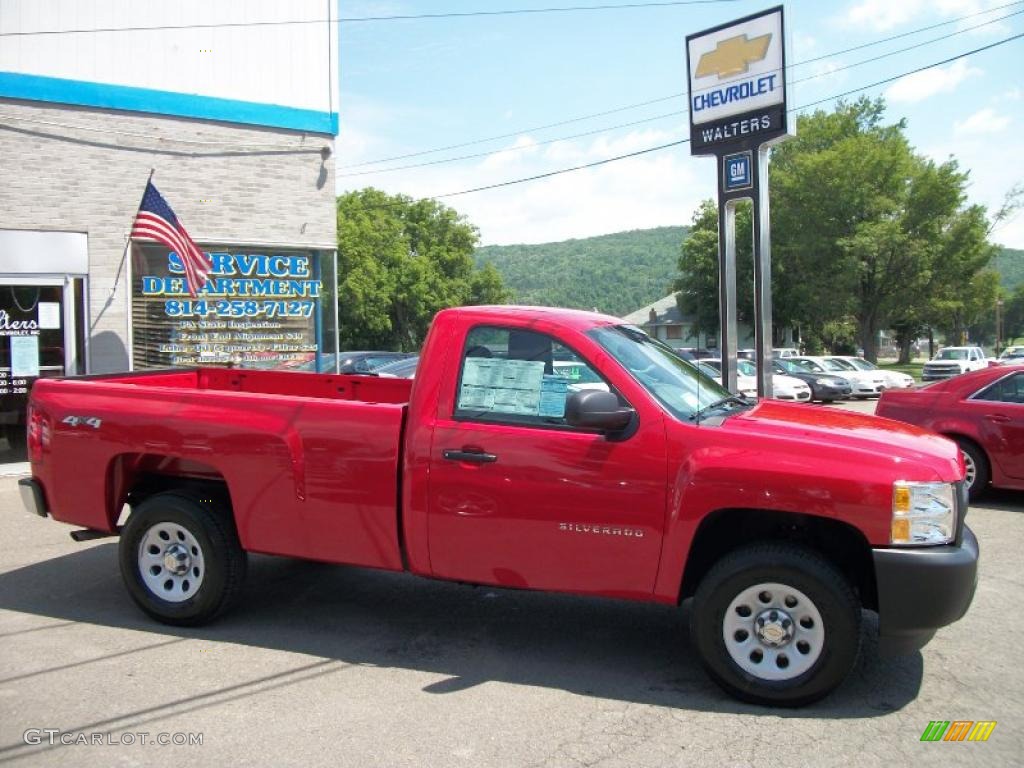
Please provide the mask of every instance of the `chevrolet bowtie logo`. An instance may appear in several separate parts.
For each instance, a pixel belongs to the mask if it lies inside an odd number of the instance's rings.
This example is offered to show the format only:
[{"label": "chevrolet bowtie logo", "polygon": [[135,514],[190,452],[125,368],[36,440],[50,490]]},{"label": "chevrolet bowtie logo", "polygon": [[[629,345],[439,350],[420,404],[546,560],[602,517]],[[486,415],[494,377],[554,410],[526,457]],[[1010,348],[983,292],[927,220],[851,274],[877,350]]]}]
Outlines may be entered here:
[{"label": "chevrolet bowtie logo", "polygon": [[749,39],[745,33],[725,40],[719,41],[714,51],[709,51],[701,56],[696,72],[696,77],[700,78],[715,74],[722,79],[747,72],[750,63],[760,61],[765,58],[771,39],[771,33]]}]

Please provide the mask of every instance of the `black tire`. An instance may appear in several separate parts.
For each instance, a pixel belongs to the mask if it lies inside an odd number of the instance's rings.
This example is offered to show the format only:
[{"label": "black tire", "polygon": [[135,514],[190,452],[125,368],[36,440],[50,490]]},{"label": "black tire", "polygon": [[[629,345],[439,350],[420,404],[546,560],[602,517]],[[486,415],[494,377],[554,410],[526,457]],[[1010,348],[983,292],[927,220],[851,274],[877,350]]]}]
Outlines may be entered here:
[{"label": "black tire", "polygon": [[[240,545],[230,512],[224,506],[210,499],[201,500],[182,493],[168,492],[149,497],[133,511],[122,531],[119,546],[119,557],[122,576],[131,597],[146,614],[163,623],[179,626],[198,626],[209,622],[226,610],[239,595],[245,576],[246,556]],[[181,541],[189,544],[196,559],[188,561],[184,577],[165,570],[168,600],[142,572],[144,557],[141,547],[145,539],[157,543],[153,534],[180,548],[175,536],[162,537],[167,531],[181,535]],[[168,555],[152,552],[153,569],[167,568],[160,559]],[[187,597],[174,590],[182,585],[195,591]],[[188,581],[193,566],[196,575],[192,582]]]},{"label": "black tire", "polygon": [[[852,589],[840,572],[813,550],[785,543],[764,542],[731,552],[718,561],[703,578],[694,597],[691,615],[691,634],[702,662],[712,678],[729,694],[742,700],[763,705],[793,707],[807,704],[825,697],[843,682],[855,664],[861,641],[861,607]],[[730,646],[735,653],[749,653],[750,666],[764,669],[765,675],[790,673],[781,663],[793,657],[793,676],[787,679],[770,679],[742,668],[726,646],[726,613],[735,599],[741,602],[744,592],[768,584],[778,584],[808,600],[821,620],[820,632],[812,620],[814,639],[797,625],[810,617],[798,618],[797,608],[792,608],[792,637],[782,645],[770,646],[758,634],[755,619],[772,608],[755,605],[748,645],[735,644]],[[736,614],[742,617],[745,606],[737,605]],[[754,661],[756,654],[762,654],[765,667],[759,667],[763,660]],[[777,672],[767,659],[775,657]],[[798,602],[799,610],[804,610],[808,604]],[[786,592],[781,592],[785,600],[792,596]],[[803,664],[810,666],[796,674]],[[736,630],[736,640],[744,630]],[[812,650],[808,638],[816,644]]]},{"label": "black tire", "polygon": [[974,467],[973,481],[968,483],[969,499],[973,502],[987,491],[991,477],[991,473],[989,461],[983,449],[971,440],[960,437],[954,438],[959,446],[968,469],[968,479],[971,479],[970,468],[972,463]]}]

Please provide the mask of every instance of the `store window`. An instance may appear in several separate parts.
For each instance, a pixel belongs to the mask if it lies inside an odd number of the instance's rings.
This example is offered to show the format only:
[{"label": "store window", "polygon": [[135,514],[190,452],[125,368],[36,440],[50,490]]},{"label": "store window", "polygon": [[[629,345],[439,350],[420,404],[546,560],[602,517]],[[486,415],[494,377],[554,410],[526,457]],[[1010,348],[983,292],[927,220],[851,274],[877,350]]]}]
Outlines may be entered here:
[{"label": "store window", "polygon": [[84,344],[81,331],[82,279],[0,278],[0,438],[0,463],[24,460],[26,408],[32,384],[39,378],[53,377],[80,372],[77,352]]},{"label": "store window", "polygon": [[205,365],[230,365],[235,367],[286,370],[292,368],[329,369],[334,350],[333,263],[330,253],[299,249],[258,249],[234,246],[204,246],[214,265],[205,285],[191,297],[178,255],[161,246],[134,244],[132,260],[132,361],[134,370]]}]

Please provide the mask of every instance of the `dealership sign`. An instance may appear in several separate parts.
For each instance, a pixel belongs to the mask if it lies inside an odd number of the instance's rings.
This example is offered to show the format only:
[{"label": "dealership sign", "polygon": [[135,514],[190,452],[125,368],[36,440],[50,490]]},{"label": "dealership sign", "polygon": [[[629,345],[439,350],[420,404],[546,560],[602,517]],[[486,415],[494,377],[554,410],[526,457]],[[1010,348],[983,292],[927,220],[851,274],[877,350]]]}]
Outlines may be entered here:
[{"label": "dealership sign", "polygon": [[783,10],[778,7],[686,37],[689,80],[689,105],[692,155],[717,154],[720,148],[740,145],[750,148],[787,133]]},{"label": "dealership sign", "polygon": [[759,397],[772,397],[771,355],[771,268],[768,190],[769,146],[788,137],[783,7],[779,6],[686,37],[689,101],[691,155],[716,157],[718,174],[720,355],[722,360],[721,380],[730,391],[738,392],[736,236],[737,206],[748,199],[752,204],[754,267],[755,360],[757,368]]}]

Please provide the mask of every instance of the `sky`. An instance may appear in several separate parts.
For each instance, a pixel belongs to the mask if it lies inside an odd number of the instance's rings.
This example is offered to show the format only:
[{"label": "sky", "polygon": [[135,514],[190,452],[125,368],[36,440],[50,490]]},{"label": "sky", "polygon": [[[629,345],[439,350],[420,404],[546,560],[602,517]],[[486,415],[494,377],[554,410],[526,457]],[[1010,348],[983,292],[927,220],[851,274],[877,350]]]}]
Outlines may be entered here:
[{"label": "sky", "polygon": [[[496,189],[456,195],[452,193],[583,165],[688,137],[686,106],[685,36],[773,6],[771,1],[726,0],[689,5],[377,21],[343,21],[340,25],[340,127],[336,156],[338,193],[369,186],[414,197],[437,197],[479,227],[481,244],[543,243],[660,226],[689,224],[699,202],[716,195],[714,158],[690,157],[688,144],[602,165]],[[816,109],[831,109],[838,94],[889,79],[845,98],[884,96],[888,122],[907,119],[906,134],[918,153],[940,162],[954,157],[970,174],[967,200],[996,212],[1013,186],[1024,184],[1024,37],[912,75],[905,73],[1024,33],[1024,3],[1001,0],[799,0],[785,3],[790,109],[825,99]],[[629,4],[639,0],[340,0],[340,18]],[[1024,249],[1024,211],[993,229],[993,242]]]}]

